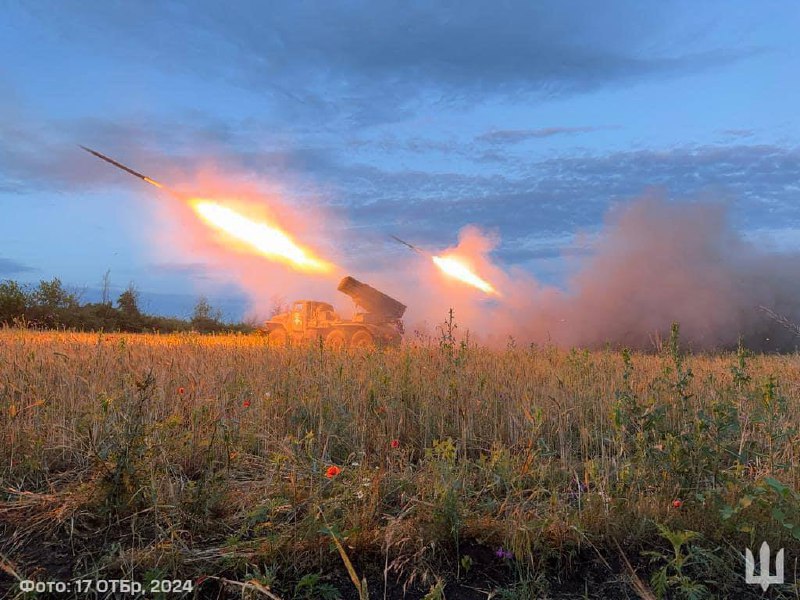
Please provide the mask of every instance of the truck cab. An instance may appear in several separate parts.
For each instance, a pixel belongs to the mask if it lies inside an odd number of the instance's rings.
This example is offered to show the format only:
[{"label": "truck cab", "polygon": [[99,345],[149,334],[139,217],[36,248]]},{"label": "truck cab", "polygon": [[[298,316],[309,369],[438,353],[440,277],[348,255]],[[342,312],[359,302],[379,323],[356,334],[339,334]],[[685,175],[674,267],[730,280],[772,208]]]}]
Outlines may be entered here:
[{"label": "truck cab", "polygon": [[323,302],[303,300],[294,302],[291,308],[290,317],[289,330],[293,332],[302,334],[310,330],[327,327],[332,323],[338,321],[339,318],[331,304]]}]

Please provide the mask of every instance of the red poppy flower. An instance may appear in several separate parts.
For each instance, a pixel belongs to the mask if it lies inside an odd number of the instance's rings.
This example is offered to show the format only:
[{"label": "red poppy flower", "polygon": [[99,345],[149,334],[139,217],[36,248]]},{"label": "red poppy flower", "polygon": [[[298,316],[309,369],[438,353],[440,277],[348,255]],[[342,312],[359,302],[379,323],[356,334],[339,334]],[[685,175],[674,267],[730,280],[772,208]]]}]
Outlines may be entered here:
[{"label": "red poppy flower", "polygon": [[251,404],[250,400],[245,400],[243,403],[243,407],[245,408],[249,408]]},{"label": "red poppy flower", "polygon": [[181,395],[183,395],[185,392],[185,388],[183,387],[179,387],[178,389],[178,393]]},{"label": "red poppy flower", "polygon": [[683,504],[684,503],[680,500],[678,499],[674,499],[672,503],[673,508],[681,508]]},{"label": "red poppy flower", "polygon": [[398,439],[393,439],[390,444],[392,448],[398,448],[400,445],[400,443]]},{"label": "red poppy flower", "polygon": [[332,478],[340,474],[341,473],[341,469],[337,466],[333,465],[328,468],[326,472],[326,477],[328,478]]}]

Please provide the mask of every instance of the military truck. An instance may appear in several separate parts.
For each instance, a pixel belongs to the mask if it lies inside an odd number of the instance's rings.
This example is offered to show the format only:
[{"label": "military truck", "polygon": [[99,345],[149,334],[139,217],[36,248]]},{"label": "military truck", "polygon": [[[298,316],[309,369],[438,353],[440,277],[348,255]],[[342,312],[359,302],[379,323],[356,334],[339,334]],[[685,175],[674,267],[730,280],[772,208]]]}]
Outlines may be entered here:
[{"label": "military truck", "polygon": [[290,311],[275,316],[264,324],[271,345],[282,346],[290,341],[295,342],[317,339],[322,339],[327,346],[334,348],[366,348],[376,346],[399,346],[404,331],[402,317],[406,309],[405,305],[372,287],[348,276],[340,281],[337,290],[351,297],[356,305],[356,312],[352,320],[346,320],[339,317],[330,303],[306,300],[293,302]]}]

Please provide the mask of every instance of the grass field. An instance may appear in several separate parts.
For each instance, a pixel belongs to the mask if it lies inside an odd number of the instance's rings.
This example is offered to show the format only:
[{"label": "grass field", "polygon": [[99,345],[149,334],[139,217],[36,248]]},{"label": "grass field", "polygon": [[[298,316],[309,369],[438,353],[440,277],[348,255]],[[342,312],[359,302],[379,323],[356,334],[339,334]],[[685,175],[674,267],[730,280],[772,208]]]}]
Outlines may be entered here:
[{"label": "grass field", "polygon": [[[659,354],[569,351],[540,347],[493,350],[461,344],[450,335],[393,350],[338,354],[317,346],[272,349],[261,336],[138,335],[0,331],[0,590],[16,590],[17,579],[126,578],[145,583],[155,579],[192,579],[200,597],[355,598],[437,598],[762,597],[761,588],[744,583],[744,547],[785,547],[787,582],[793,582],[800,553],[800,434],[800,356],[688,355],[681,352],[675,335]],[[796,598],[795,584],[771,587],[769,597]]]}]

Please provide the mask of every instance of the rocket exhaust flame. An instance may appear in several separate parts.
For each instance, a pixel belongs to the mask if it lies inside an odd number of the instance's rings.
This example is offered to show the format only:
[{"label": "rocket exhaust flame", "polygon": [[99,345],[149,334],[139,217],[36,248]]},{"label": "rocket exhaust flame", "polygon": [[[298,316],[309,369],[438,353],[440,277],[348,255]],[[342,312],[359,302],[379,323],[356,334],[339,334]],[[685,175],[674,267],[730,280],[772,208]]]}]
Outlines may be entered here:
[{"label": "rocket exhaust flame", "polygon": [[450,277],[458,280],[482,291],[487,294],[500,295],[490,283],[483,279],[471,270],[469,266],[459,258],[452,256],[434,256],[431,257],[435,265],[445,274]]},{"label": "rocket exhaust flame", "polygon": [[197,198],[186,198],[160,183],[96,151],[81,145],[82,149],[128,173],[135,176],[152,185],[169,193],[175,197],[186,202],[204,223],[245,245],[251,252],[301,271],[319,273],[327,273],[335,269],[333,265],[313,255],[311,251],[298,245],[288,233],[269,223],[253,220],[230,208],[209,200]]},{"label": "rocket exhaust flame", "polygon": [[231,209],[211,201],[200,199],[191,199],[190,204],[193,210],[210,226],[242,242],[262,256],[288,264],[296,269],[308,272],[326,273],[333,271],[333,265],[316,257],[308,250],[296,244],[288,234],[269,224],[252,220]]},{"label": "rocket exhaust flame", "polygon": [[447,276],[478,289],[487,294],[500,295],[494,286],[476,274],[468,264],[461,258],[453,255],[443,256],[433,255],[403,240],[396,236],[392,235],[391,237],[398,242],[406,246],[413,251],[430,257],[434,264]]}]

